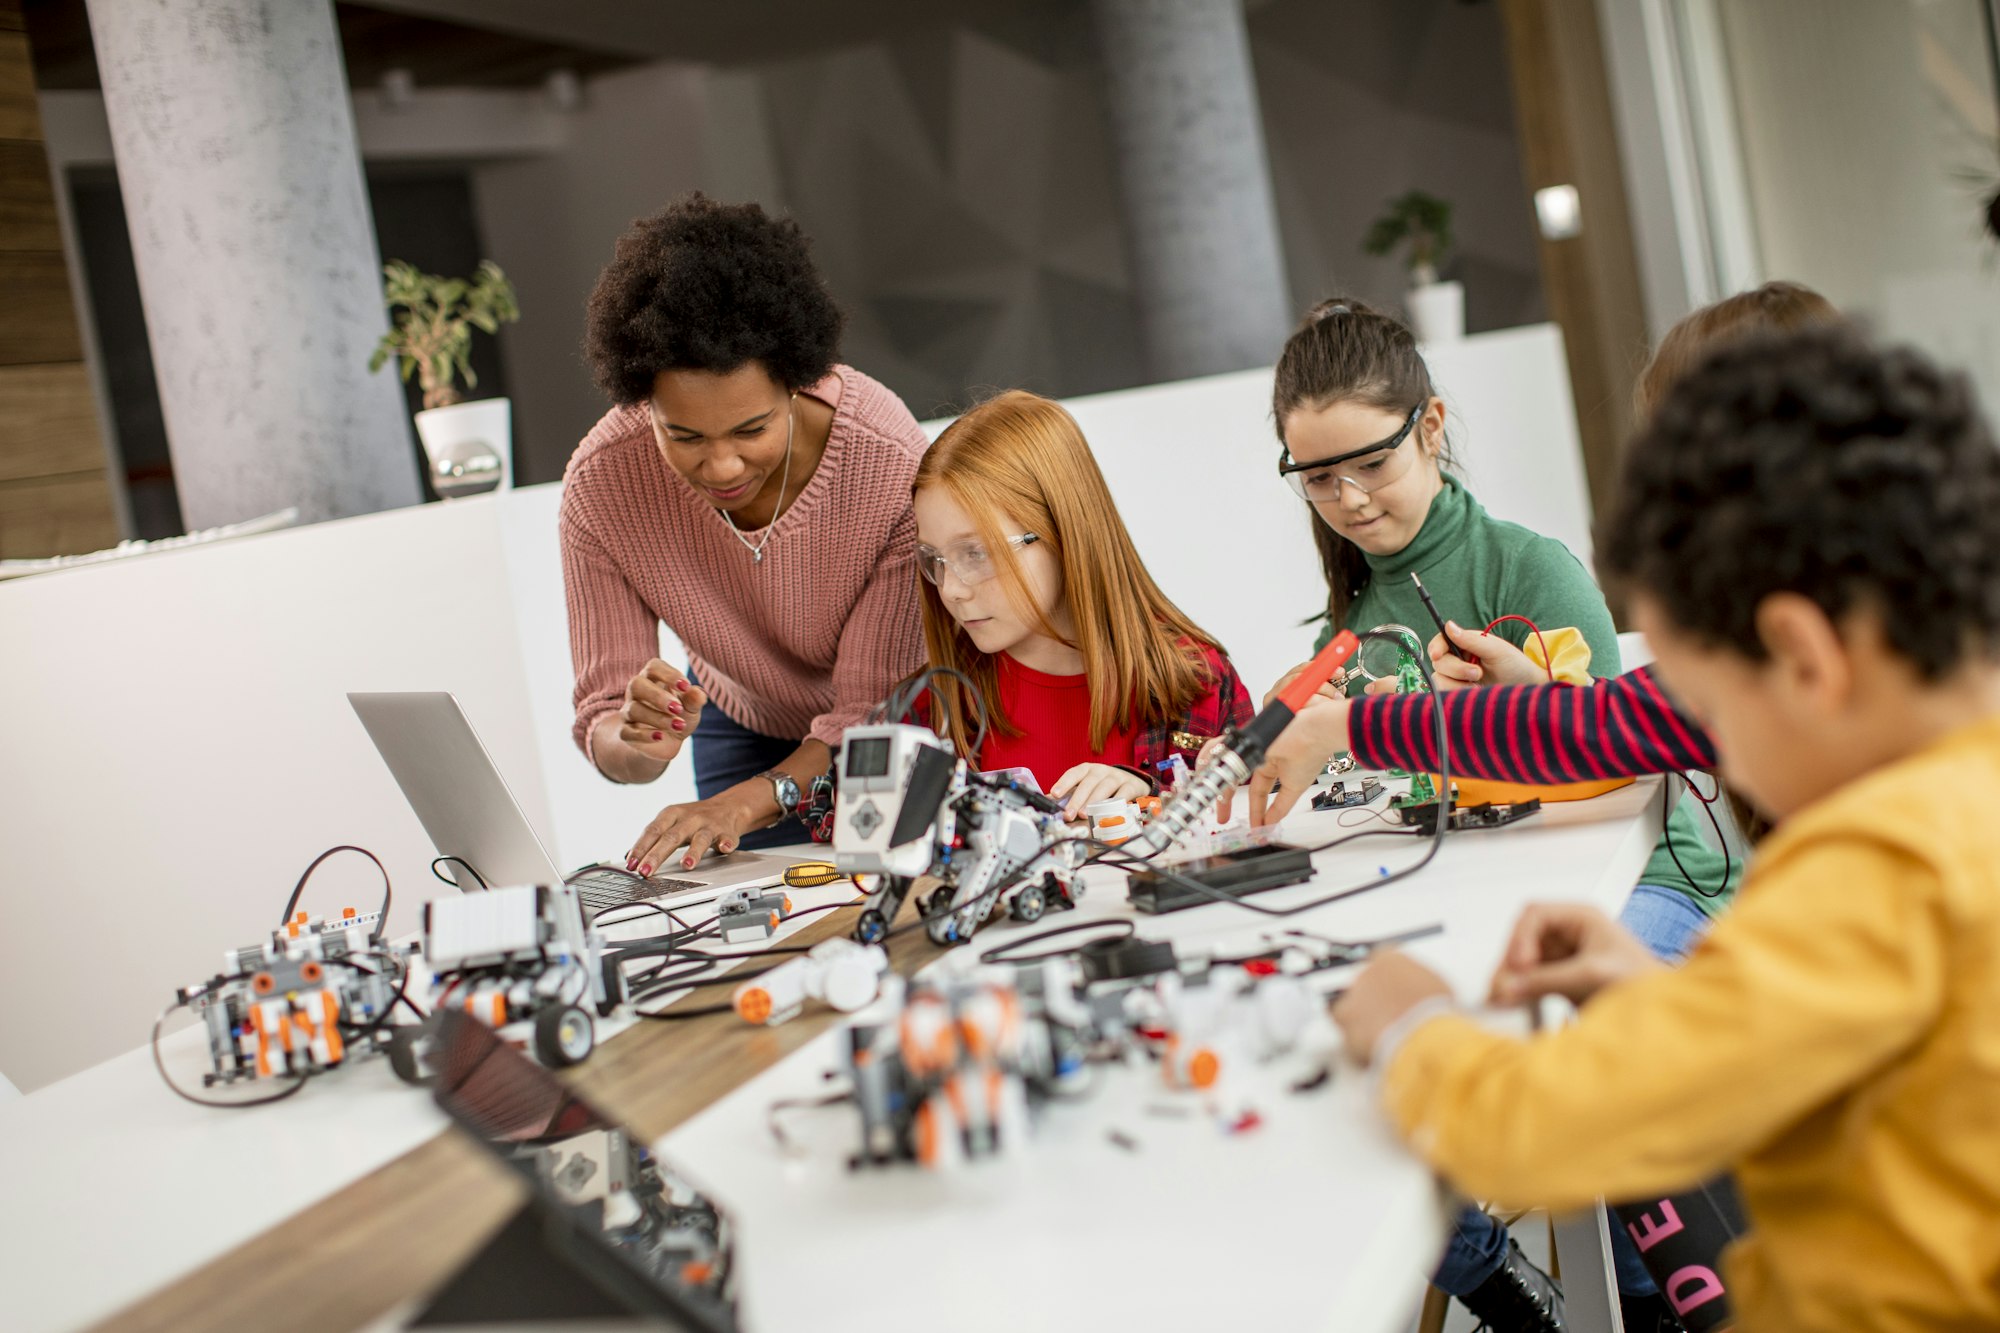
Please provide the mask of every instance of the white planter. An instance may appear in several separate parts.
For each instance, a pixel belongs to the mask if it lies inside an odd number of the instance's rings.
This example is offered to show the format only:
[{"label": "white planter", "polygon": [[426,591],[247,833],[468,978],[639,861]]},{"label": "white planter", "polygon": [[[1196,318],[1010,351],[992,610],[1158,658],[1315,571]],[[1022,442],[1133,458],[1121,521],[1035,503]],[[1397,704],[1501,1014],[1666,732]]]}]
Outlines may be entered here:
[{"label": "white planter", "polygon": [[1407,303],[1412,325],[1419,342],[1428,345],[1458,341],[1464,337],[1464,289],[1459,281],[1442,281],[1414,287],[1408,292]]},{"label": "white planter", "polygon": [[447,500],[511,486],[511,404],[508,398],[492,398],[420,411],[413,417],[429,462],[431,487]]}]

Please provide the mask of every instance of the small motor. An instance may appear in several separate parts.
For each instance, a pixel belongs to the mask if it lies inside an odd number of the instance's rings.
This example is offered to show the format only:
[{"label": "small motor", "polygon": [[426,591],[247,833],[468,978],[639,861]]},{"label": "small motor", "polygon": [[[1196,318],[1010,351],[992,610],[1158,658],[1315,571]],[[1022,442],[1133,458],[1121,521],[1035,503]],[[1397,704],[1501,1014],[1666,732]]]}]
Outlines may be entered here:
[{"label": "small motor", "polygon": [[793,908],[789,897],[780,890],[745,887],[727,891],[718,899],[716,923],[721,941],[732,944],[768,939]]},{"label": "small motor", "polygon": [[737,987],[732,1004],[739,1016],[752,1023],[775,1026],[797,1014],[808,999],[817,999],[840,1011],[853,1013],[876,1000],[888,965],[886,952],[878,945],[862,945],[843,937],[824,940],[805,954]]}]

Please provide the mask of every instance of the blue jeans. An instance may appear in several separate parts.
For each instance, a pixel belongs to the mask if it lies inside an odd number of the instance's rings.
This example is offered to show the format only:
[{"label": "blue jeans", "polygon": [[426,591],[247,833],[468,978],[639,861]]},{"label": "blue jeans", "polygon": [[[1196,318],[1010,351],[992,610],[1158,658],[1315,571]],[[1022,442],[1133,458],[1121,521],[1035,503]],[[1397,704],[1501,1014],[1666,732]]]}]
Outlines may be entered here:
[{"label": "blue jeans", "polygon": [[[1678,965],[1709,924],[1709,919],[1687,895],[1661,886],[1642,884],[1636,886],[1618,920],[1663,961]],[[1462,1296],[1476,1289],[1499,1269],[1507,1253],[1507,1235],[1503,1225],[1470,1205],[1457,1217],[1442,1260],[1433,1276],[1433,1284],[1450,1295]],[[1628,1233],[1613,1218],[1610,1229],[1614,1266],[1620,1293],[1632,1296],[1650,1295],[1658,1290]]]},{"label": "blue jeans", "polygon": [[[698,725],[689,741],[698,798],[704,800],[772,768],[795,752],[801,742],[768,736],[747,728],[712,701],[703,708]],[[738,846],[745,850],[800,843],[809,838],[805,826],[789,816],[770,827],[743,834]]]}]

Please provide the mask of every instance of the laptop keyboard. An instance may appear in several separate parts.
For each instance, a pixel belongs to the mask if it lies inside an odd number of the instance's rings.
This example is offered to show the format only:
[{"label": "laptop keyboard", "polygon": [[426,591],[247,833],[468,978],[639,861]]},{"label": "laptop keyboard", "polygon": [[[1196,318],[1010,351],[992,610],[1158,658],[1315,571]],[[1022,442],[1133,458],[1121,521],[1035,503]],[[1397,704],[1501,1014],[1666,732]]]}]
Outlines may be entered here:
[{"label": "laptop keyboard", "polygon": [[642,878],[602,866],[579,871],[567,881],[577,892],[579,900],[585,908],[593,912],[706,887],[702,881],[661,876]]}]

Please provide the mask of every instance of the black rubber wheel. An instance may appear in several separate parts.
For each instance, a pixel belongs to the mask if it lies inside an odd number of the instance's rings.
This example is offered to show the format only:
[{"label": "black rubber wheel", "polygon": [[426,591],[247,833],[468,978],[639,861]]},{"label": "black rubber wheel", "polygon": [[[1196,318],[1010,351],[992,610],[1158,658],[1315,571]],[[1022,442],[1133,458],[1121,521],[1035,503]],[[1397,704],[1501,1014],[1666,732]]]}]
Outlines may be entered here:
[{"label": "black rubber wheel", "polygon": [[422,1029],[414,1024],[390,1029],[387,1052],[392,1071],[398,1079],[412,1086],[425,1086],[431,1079],[424,1073],[416,1046],[423,1037]]},{"label": "black rubber wheel", "polygon": [[534,1049],[539,1060],[546,1068],[562,1068],[577,1064],[588,1057],[594,1046],[594,1024],[588,1013],[582,1008],[572,1005],[547,1008],[537,1015],[534,1024]]},{"label": "black rubber wheel", "polygon": [[1013,901],[1011,911],[1014,918],[1025,923],[1033,923],[1042,917],[1046,909],[1047,903],[1043,889],[1038,883],[1024,887],[1018,892]]},{"label": "black rubber wheel", "polygon": [[854,938],[859,942],[865,944],[877,944],[887,935],[887,923],[881,912],[871,908],[865,910],[861,913],[854,932]]}]

